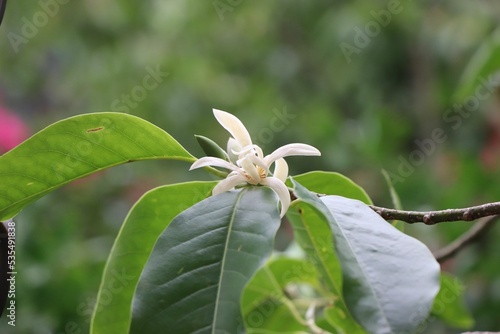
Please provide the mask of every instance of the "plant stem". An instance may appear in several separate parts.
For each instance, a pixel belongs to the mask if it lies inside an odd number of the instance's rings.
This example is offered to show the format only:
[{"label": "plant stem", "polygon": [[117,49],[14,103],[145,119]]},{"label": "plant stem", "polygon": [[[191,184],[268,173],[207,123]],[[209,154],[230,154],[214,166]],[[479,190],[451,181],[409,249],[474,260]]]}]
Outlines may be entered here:
[{"label": "plant stem", "polygon": [[420,212],[416,211],[408,211],[385,208],[371,205],[370,207],[385,220],[400,220],[411,224],[421,222],[428,225],[433,225],[441,222],[462,221],[472,221],[484,217],[498,215],[500,214],[500,202],[495,202],[467,208],[455,209],[451,209],[435,211]]},{"label": "plant stem", "polygon": [[460,237],[448,245],[438,251],[434,252],[434,256],[437,261],[441,263],[457,254],[457,253],[468,245],[476,241],[487,232],[500,217],[500,216],[494,216],[492,217],[486,218],[478,222]]}]

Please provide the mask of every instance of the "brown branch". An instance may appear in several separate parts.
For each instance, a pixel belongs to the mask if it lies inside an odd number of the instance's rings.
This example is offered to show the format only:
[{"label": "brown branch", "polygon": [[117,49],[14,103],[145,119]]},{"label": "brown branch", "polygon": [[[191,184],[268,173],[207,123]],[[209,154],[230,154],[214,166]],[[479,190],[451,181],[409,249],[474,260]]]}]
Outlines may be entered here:
[{"label": "brown branch", "polygon": [[441,249],[437,251],[433,254],[437,261],[441,263],[457,254],[457,253],[468,245],[476,241],[490,229],[493,225],[500,217],[500,216],[495,216],[486,218],[479,221],[474,225],[470,229],[457,239],[448,245]]},{"label": "brown branch", "polygon": [[400,220],[411,224],[414,223],[423,222],[424,224],[431,225],[442,222],[461,221],[472,221],[484,217],[498,215],[500,214],[500,202],[495,202],[472,207],[459,209],[451,209],[436,211],[419,212],[417,211],[405,211],[374,206],[370,206],[376,213],[386,220]]}]

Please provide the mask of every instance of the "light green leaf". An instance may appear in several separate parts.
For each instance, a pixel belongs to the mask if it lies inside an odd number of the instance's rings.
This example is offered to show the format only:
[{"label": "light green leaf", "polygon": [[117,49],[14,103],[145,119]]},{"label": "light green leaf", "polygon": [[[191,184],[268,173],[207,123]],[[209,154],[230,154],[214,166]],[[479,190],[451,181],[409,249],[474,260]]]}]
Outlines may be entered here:
[{"label": "light green leaf", "polygon": [[261,268],[257,272],[254,276],[248,283],[244,290],[241,301],[242,311],[247,333],[256,333],[260,332],[273,333],[277,333],[303,331],[306,332],[309,330],[304,318],[304,312],[299,312],[297,307],[285,292],[286,288],[293,284],[307,284],[312,287],[319,287],[315,268],[311,263],[303,260],[293,259],[282,257],[278,257],[269,261]]},{"label": "light green leaf", "polygon": [[39,132],[15,148],[0,157],[0,220],[5,220],[14,216],[26,206],[53,190],[74,180],[110,167],[139,160],[158,159],[173,159],[191,162],[196,160],[183,147],[166,132],[152,124],[137,117],[121,113],[103,112],[72,117],[53,124]]},{"label": "light green leaf", "polygon": [[240,308],[240,297],[245,285],[257,270],[267,259],[272,251],[274,238],[280,223],[277,198],[273,191],[264,187],[250,187],[235,191],[225,192],[200,202],[178,215],[161,235],[141,276],[133,302],[131,333],[241,333],[244,329]]},{"label": "light green leaf", "polygon": [[388,223],[362,202],[338,196],[326,196],[319,198],[294,181],[294,193],[298,199],[314,207],[329,224],[333,233],[335,250],[342,266],[344,298],[351,312],[369,333],[413,333],[428,316],[439,287],[440,267],[427,247],[419,241],[401,232]]},{"label": "light green leaf", "polygon": [[[365,190],[344,175],[334,172],[314,171],[292,177],[296,180],[296,181],[311,191],[319,194],[336,195],[359,200],[367,204],[373,204]],[[287,182],[288,186],[292,187],[292,183],[289,179]]]},{"label": "light green leaf", "polygon": [[318,216],[314,207],[302,201],[294,201],[288,211],[287,216],[293,228],[295,240],[306,253],[307,258],[316,268],[320,276],[322,283],[329,292],[332,303],[334,307],[328,312],[327,321],[329,325],[335,328],[338,333],[364,333],[364,331],[352,317],[343,299],[342,292],[342,270],[334,248],[331,229],[324,219]]},{"label": "light green leaf", "polygon": [[128,333],[131,321],[131,308],[133,296],[142,271],[159,236],[177,214],[189,207],[209,196],[212,188],[216,185],[216,181],[210,182],[193,182],[163,186],[152,190],[143,195],[130,211],[116,239],[107,261],[97,299],[91,326],[91,334],[117,334]]},{"label": "light green leaf", "polygon": [[440,319],[447,324],[453,327],[461,329],[470,329],[474,324],[474,320],[464,304],[462,295],[465,288],[458,278],[444,272],[441,273],[441,287],[437,296],[434,302],[431,314]]}]

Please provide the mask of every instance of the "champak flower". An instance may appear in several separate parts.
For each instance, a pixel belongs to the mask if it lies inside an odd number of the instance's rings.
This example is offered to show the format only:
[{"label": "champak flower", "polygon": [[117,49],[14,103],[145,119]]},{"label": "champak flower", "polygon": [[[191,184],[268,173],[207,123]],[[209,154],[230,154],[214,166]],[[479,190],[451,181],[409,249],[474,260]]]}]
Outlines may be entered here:
[{"label": "champak flower", "polygon": [[[221,167],[231,171],[224,180],[220,181],[213,190],[212,194],[215,195],[233,189],[234,187],[247,184],[269,186],[278,196],[281,203],[281,218],[286,212],[290,204],[290,195],[285,182],[288,175],[288,166],[283,158],[287,156],[321,156],[320,151],[309,145],[298,143],[284,145],[265,157],[262,150],[259,146],[252,143],[251,138],[247,130],[243,124],[236,116],[220,110],[212,109],[217,121],[233,136],[228,140],[227,147],[228,160],[214,157],[202,157],[192,164],[190,170],[207,166]],[[273,173],[270,172],[270,167],[275,164]]]}]

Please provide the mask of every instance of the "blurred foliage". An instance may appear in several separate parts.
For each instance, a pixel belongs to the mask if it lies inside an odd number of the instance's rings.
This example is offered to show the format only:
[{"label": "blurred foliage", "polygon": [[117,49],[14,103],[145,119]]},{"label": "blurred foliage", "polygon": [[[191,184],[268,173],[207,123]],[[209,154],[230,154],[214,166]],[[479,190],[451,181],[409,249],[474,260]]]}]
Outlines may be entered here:
[{"label": "blurred foliage", "polygon": [[[87,112],[116,110],[140,116],[166,130],[195,155],[203,155],[193,135],[198,134],[211,138],[224,147],[227,136],[211,117],[212,107],[236,114],[254,135],[254,141],[269,151],[288,142],[305,142],[321,149],[322,159],[290,159],[291,175],[316,169],[342,172],[366,189],[375,204],[392,206],[388,188],[380,170],[387,169],[405,209],[421,210],[463,207],[499,199],[498,175],[500,170],[500,93],[496,85],[479,96],[476,91],[499,66],[494,58],[499,25],[500,3],[493,0],[391,1],[282,1],[266,2],[234,1],[88,0],[80,1],[46,0],[29,2],[9,1],[0,32],[0,104],[21,117],[34,132],[60,119]],[[144,162],[120,167],[62,188],[28,208],[17,218],[18,312],[17,330],[21,333],[75,333],[87,330],[90,310],[96,294],[103,265],[119,227],[134,201],[147,190],[162,184],[207,178],[203,172],[188,172],[186,163]],[[443,265],[443,269],[453,273],[465,283],[466,303],[475,317],[475,330],[500,330],[500,267],[498,263],[500,228],[495,226],[482,240]],[[432,250],[443,246],[468,229],[470,223],[451,223],[433,227],[412,225],[405,230],[423,240]],[[427,323],[427,333],[458,333],[435,320]],[[443,129],[445,141],[429,145],[434,129]],[[478,102],[469,112],[459,105],[475,98]],[[346,57],[345,44],[358,50]],[[144,80],[156,71],[156,81]],[[403,178],[397,170],[406,167]],[[417,162],[407,168],[410,158]]]}]

